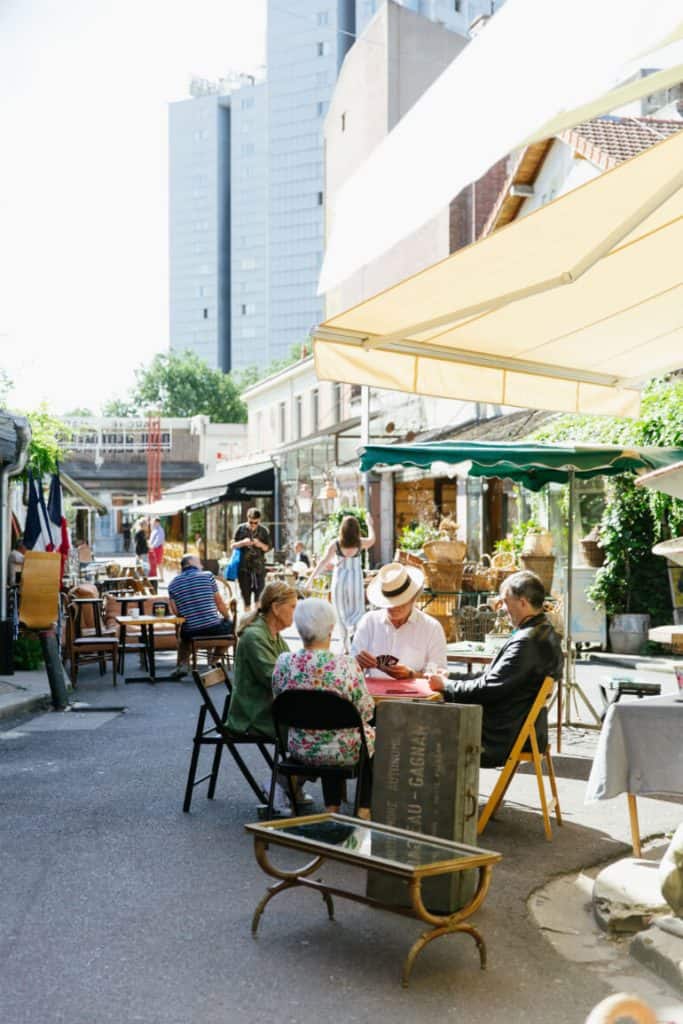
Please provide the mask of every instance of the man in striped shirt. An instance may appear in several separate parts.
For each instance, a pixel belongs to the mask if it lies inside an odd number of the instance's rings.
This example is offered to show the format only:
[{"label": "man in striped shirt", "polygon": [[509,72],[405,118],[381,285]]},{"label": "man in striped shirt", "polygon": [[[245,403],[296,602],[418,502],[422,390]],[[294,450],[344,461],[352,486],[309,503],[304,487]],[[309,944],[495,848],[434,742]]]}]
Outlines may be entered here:
[{"label": "man in striped shirt", "polygon": [[188,554],[181,559],[181,572],[169,583],[168,592],[173,613],[186,618],[181,627],[178,650],[178,665],[171,678],[179,679],[188,673],[192,638],[198,636],[218,636],[233,635],[234,625],[229,616],[229,609],[220,595],[213,573],[204,570],[198,557]]}]

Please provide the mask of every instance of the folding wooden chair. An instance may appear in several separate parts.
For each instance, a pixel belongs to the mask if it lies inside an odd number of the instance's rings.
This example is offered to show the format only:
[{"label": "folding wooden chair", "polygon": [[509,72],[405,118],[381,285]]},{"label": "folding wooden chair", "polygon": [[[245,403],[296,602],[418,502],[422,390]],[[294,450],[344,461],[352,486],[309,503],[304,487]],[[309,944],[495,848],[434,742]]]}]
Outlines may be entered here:
[{"label": "folding wooden chair", "polygon": [[[555,682],[551,677],[546,677],[521,729],[493,790],[478,820],[477,833],[481,835],[491,817],[500,805],[520,763],[529,762],[533,764],[537,781],[546,837],[549,841],[553,838],[549,812],[554,810],[558,826],[562,824],[562,820],[556,783],[549,743],[540,751],[537,738],[536,728],[537,720],[544,710],[553,690]],[[552,797],[548,801],[543,774],[543,757],[546,761]]]},{"label": "folding wooden chair", "polygon": [[[360,793],[360,783],[363,772],[371,770],[370,762],[363,722],[357,707],[349,700],[337,694],[314,690],[291,690],[284,692],[275,697],[272,707],[276,736],[276,746],[267,811],[268,817],[272,817],[277,775],[287,777],[292,808],[297,806],[295,779],[312,779],[335,775],[345,779],[357,779],[354,807],[354,815],[358,812]],[[361,739],[361,752],[358,762],[352,766],[329,765],[308,765],[291,757],[288,751],[288,732],[290,728],[317,730],[359,729]]]},{"label": "folding wooden chair", "polygon": [[[199,710],[193,742],[193,747],[184,798],[183,811],[189,813],[194,787],[209,779],[207,798],[213,799],[216,786],[223,748],[227,748],[260,803],[268,804],[268,796],[255,779],[239,752],[238,746],[257,746],[270,771],[274,763],[268,747],[274,746],[274,739],[253,734],[232,733],[226,726],[231,694],[231,684],[229,675],[221,665],[201,674],[195,671],[191,674],[203,701]],[[215,748],[210,772],[196,780],[199,757],[202,746],[210,746]],[[225,696],[220,714],[209,690],[217,686]],[[207,714],[212,722],[207,728],[206,723]]]}]

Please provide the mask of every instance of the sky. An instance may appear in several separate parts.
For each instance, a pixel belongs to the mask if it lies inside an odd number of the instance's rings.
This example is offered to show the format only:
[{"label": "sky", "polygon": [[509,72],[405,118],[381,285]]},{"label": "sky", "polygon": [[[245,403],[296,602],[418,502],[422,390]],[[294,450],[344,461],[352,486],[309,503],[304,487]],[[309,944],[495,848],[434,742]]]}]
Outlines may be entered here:
[{"label": "sky", "polygon": [[44,400],[56,414],[87,406],[96,413],[110,397],[127,397],[134,383],[134,369],[168,347],[167,107],[170,101],[187,98],[190,75],[215,79],[231,70],[254,73],[265,61],[265,0],[0,0],[0,365],[14,382],[8,405],[31,410]]}]

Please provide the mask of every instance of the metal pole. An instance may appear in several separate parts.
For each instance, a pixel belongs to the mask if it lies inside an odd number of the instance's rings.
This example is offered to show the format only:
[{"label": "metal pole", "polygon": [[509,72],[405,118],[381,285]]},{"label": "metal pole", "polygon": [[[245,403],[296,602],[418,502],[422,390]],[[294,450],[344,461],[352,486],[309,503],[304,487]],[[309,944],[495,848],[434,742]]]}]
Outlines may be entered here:
[{"label": "metal pole", "polygon": [[280,516],[281,467],[279,461],[276,457],[272,457],[274,469],[274,535],[273,539],[275,552],[279,551],[281,547]]},{"label": "metal pole", "polygon": [[572,694],[573,674],[572,643],[572,618],[573,556],[574,522],[575,469],[569,469],[568,478],[568,550],[566,580],[565,628],[566,648],[565,693],[565,724],[569,725],[571,721],[570,703]]},{"label": "metal pole", "polygon": [[[368,386],[363,385],[361,388],[361,412],[360,435],[360,442],[362,447],[366,447],[369,443],[370,433],[370,390]],[[363,473],[363,483],[365,499],[365,505],[366,511],[370,511],[369,488],[369,473]]]}]

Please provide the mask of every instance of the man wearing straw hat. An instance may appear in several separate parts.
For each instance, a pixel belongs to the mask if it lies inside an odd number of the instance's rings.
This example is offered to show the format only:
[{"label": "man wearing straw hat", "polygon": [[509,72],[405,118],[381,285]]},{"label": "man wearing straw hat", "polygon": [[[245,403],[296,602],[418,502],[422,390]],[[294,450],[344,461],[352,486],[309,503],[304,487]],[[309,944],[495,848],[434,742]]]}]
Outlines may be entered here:
[{"label": "man wearing straw hat", "polygon": [[351,647],[351,651],[361,668],[378,675],[398,679],[427,674],[439,678],[447,672],[446,640],[443,629],[438,621],[415,608],[415,601],[424,586],[424,575],[418,567],[396,563],[389,563],[381,568],[367,588],[368,601],[377,609],[365,614],[358,623]]}]

